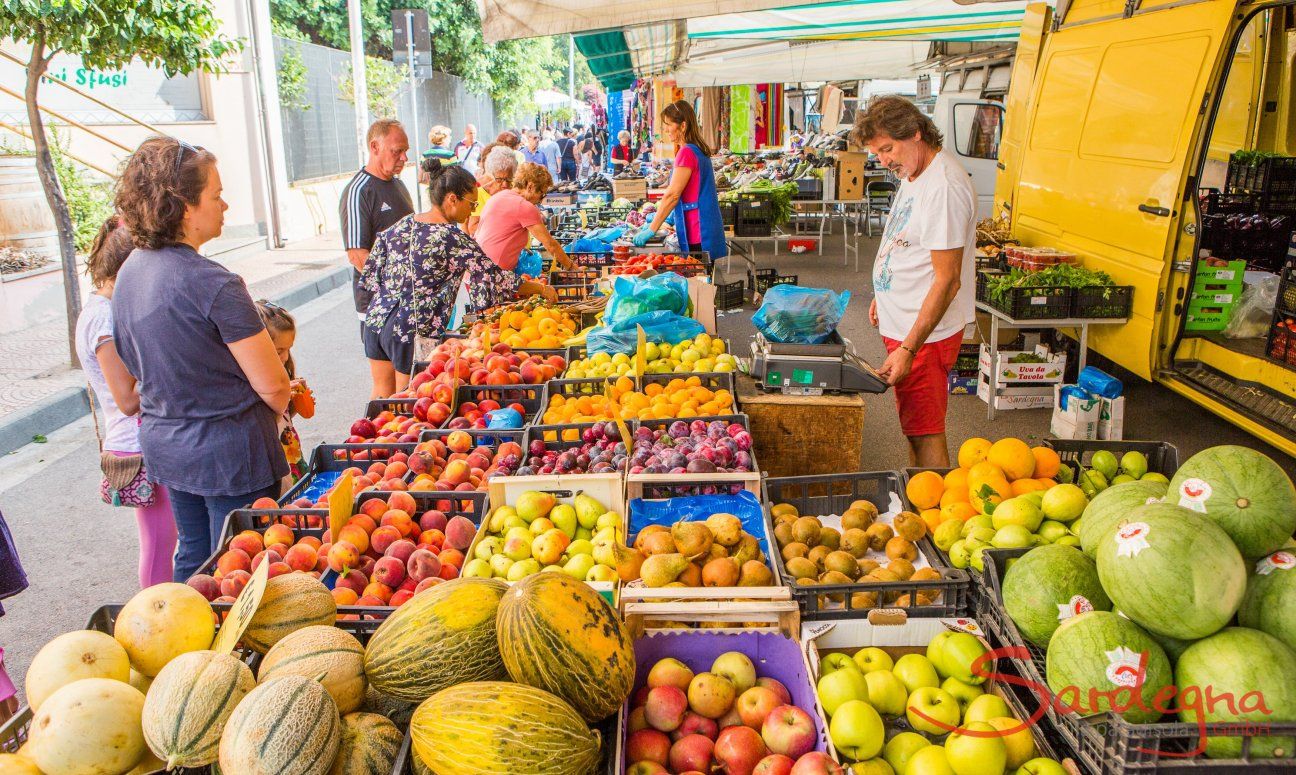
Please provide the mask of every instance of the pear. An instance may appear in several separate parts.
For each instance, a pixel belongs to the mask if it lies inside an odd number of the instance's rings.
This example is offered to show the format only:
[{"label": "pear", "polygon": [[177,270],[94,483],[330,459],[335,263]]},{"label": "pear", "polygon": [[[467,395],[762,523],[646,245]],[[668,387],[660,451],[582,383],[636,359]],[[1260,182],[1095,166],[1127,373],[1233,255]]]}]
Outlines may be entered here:
[{"label": "pear", "polygon": [[750,534],[744,533],[737,546],[730,554],[740,563],[744,563],[750,560],[758,560],[762,558],[762,554],[758,540]]},{"label": "pear", "polygon": [[514,507],[519,517],[529,523],[537,519],[546,517],[555,504],[556,500],[552,494],[546,492],[526,491],[520,495]]},{"label": "pear", "polygon": [[726,547],[732,547],[740,541],[743,533],[741,521],[735,515],[726,513],[716,513],[707,518],[705,523],[713,535],[716,542]]},{"label": "pear", "polygon": [[671,535],[675,542],[677,551],[691,558],[708,555],[714,539],[710,529],[702,522],[679,522],[671,527]]},{"label": "pear", "polygon": [[610,566],[617,570],[618,574],[622,581],[628,582],[641,577],[641,567],[645,559],[643,554],[637,550],[626,547],[616,541],[602,540],[595,543],[593,557],[598,564]]},{"label": "pear", "polygon": [[669,529],[661,525],[649,525],[641,530],[635,538],[633,546],[641,551],[645,551],[644,546],[650,536],[655,533],[664,532],[669,535]]},{"label": "pear", "polygon": [[641,567],[641,577],[647,587],[663,587],[675,581],[691,564],[687,557],[679,553],[652,555],[644,560]]},{"label": "pear", "polygon": [[731,587],[737,585],[740,575],[740,565],[732,558],[716,558],[706,563],[702,570],[702,581],[704,586],[711,587]]},{"label": "pear", "polygon": [[742,564],[738,581],[738,586],[768,586],[772,584],[773,578],[771,570],[763,563],[757,560],[750,560]]},{"label": "pear", "polygon": [[599,517],[607,512],[607,508],[595,498],[579,492],[572,501],[575,509],[578,522],[580,526],[590,529],[594,528]]}]

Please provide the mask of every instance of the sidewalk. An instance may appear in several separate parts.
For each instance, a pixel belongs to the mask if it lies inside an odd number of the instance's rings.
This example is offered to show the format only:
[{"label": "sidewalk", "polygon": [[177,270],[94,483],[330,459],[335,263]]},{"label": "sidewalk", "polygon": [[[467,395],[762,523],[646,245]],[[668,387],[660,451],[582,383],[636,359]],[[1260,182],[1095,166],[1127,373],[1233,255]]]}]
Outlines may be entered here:
[{"label": "sidewalk", "polygon": [[[60,312],[60,318],[19,332],[0,335],[0,454],[6,454],[89,413],[84,372],[70,367],[66,338],[66,323]],[[337,232],[291,243],[284,249],[242,248],[214,258],[245,279],[253,298],[266,298],[286,308],[294,308],[349,282],[349,272]]]}]

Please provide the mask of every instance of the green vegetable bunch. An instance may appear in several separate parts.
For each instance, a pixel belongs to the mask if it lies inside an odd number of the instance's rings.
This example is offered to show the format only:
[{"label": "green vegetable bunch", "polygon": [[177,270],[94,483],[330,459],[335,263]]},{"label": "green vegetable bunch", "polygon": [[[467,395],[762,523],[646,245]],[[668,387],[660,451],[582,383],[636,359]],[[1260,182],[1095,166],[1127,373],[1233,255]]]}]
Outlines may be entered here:
[{"label": "green vegetable bunch", "polygon": [[1045,288],[1062,287],[1073,288],[1106,287],[1115,286],[1112,278],[1105,272],[1092,270],[1065,263],[1061,263],[1039,271],[1025,271],[1015,268],[1004,274],[994,275],[987,275],[986,287],[989,301],[995,306],[1004,307],[1010,304],[1013,288]]}]

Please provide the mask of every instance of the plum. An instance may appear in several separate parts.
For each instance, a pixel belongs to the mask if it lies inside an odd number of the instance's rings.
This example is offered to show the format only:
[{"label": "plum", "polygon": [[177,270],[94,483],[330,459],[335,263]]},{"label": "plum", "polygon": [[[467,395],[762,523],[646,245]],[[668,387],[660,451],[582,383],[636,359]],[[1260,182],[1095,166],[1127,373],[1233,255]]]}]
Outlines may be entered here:
[{"label": "plum", "polygon": [[689,473],[712,473],[716,472],[716,466],[710,459],[704,458],[694,458],[687,463],[686,470]]}]

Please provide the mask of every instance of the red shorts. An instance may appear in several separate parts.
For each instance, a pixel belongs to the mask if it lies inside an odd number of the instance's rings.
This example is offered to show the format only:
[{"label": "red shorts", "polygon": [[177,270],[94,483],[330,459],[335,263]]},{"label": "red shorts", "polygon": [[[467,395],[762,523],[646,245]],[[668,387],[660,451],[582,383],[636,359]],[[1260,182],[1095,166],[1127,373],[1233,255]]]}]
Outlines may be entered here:
[{"label": "red shorts", "polygon": [[[902,431],[908,437],[931,435],[945,433],[945,422],[948,399],[948,374],[956,362],[963,336],[961,331],[945,339],[927,342],[919,348],[908,373],[903,380],[893,387]],[[883,341],[889,354],[899,347],[901,341],[883,336]]]}]

